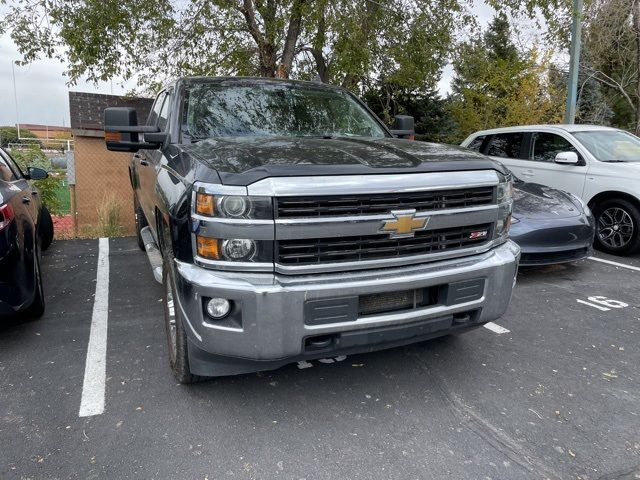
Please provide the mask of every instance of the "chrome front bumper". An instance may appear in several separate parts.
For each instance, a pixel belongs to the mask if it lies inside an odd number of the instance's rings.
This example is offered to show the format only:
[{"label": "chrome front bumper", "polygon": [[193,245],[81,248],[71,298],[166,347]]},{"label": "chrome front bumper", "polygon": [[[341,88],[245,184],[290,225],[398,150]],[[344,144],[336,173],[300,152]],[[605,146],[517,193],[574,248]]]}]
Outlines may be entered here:
[{"label": "chrome front bumper", "polygon": [[[323,357],[341,352],[339,337],[363,333],[357,337],[359,348],[350,348],[348,352],[373,350],[447,334],[495,320],[505,312],[511,298],[520,252],[516,244],[510,241],[482,254],[426,264],[385,269],[303,276],[290,276],[275,274],[252,274],[216,271],[177,261],[175,265],[178,301],[188,334],[191,371],[201,375],[224,375],[275,368],[298,359]],[[477,298],[452,305],[439,303],[424,307],[366,316],[336,323],[309,324],[305,319],[305,305],[313,301],[404,291],[451,284],[471,279],[481,280],[482,290]],[[234,305],[231,316],[221,321],[210,321],[204,312],[205,298],[220,297],[232,300]],[[308,350],[309,338],[331,338],[336,340],[329,350]],[[366,346],[367,338],[388,340]],[[385,335],[404,326],[408,327],[400,333]],[[464,325],[456,325],[456,318],[465,320]],[[370,337],[366,336],[367,331],[376,333]],[[431,320],[434,325],[425,328]]]}]

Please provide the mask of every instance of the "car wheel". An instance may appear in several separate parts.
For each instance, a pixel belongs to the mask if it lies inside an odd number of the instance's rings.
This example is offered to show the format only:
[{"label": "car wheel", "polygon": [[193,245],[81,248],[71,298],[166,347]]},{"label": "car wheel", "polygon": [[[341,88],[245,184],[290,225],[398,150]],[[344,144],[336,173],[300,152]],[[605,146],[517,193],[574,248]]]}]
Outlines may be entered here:
[{"label": "car wheel", "polygon": [[625,255],[633,253],[640,248],[640,212],[636,206],[627,200],[621,199],[607,200],[597,205],[594,211],[596,222],[596,230],[595,243],[597,248],[605,252],[617,255]]},{"label": "car wheel", "polygon": [[179,383],[184,384],[190,384],[200,381],[204,378],[192,374],[189,366],[187,338],[183,320],[178,305],[174,278],[172,269],[168,265],[166,256],[163,271],[163,286],[164,292],[163,299],[165,327],[169,354],[170,366],[174,376]]},{"label": "car wheel", "polygon": [[51,244],[53,240],[54,234],[54,227],[51,215],[47,208],[43,205],[41,208],[39,216],[39,222],[38,226],[40,242],[40,249],[43,251],[47,250]]},{"label": "car wheel", "polygon": [[136,195],[134,195],[134,211],[136,232],[137,240],[139,248],[143,251],[145,251],[145,246],[144,241],[141,235],[141,230],[148,225],[146,218],[142,209],[140,205]]},{"label": "car wheel", "polygon": [[45,299],[43,289],[42,279],[40,267],[39,256],[37,252],[34,252],[35,272],[35,293],[33,302],[31,304],[23,313],[25,317],[33,319],[42,317],[45,310]]}]

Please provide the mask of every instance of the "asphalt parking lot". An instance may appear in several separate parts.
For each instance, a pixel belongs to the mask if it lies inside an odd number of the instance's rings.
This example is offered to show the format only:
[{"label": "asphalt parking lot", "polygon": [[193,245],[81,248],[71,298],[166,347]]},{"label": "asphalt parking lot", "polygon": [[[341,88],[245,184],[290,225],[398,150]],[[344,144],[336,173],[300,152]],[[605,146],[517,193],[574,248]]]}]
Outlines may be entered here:
[{"label": "asphalt parking lot", "polygon": [[464,335],[377,353],[303,365],[291,365],[273,372],[218,379],[193,386],[177,386],[167,365],[160,286],[154,282],[145,254],[139,251],[133,238],[110,239],[104,413],[91,416],[79,416],[94,302],[98,256],[98,240],[58,241],[45,256],[43,266],[48,306],[44,319],[30,322],[13,322],[0,326],[0,479],[220,479],[224,478],[345,479],[640,479],[640,258],[599,257],[631,268],[590,260],[575,264],[521,271],[510,309],[492,330],[483,327]]}]

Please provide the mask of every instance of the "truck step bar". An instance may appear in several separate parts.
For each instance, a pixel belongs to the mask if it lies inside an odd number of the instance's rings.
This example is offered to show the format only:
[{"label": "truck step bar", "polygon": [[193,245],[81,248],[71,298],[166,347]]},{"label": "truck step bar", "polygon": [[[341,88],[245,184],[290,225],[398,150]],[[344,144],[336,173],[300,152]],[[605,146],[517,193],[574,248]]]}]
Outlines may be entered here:
[{"label": "truck step bar", "polygon": [[154,278],[158,283],[162,283],[162,279],[163,261],[158,246],[155,241],[149,227],[148,226],[141,229],[141,236],[144,242],[146,252],[153,271]]}]

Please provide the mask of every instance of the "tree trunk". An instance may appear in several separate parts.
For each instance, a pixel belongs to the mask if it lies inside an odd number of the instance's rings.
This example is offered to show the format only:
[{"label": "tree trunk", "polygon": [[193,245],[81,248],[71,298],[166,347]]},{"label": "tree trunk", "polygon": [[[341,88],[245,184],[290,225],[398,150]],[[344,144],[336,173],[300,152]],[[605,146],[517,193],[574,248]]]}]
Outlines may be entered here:
[{"label": "tree trunk", "polygon": [[247,30],[256,43],[258,54],[260,75],[264,77],[274,77],[276,74],[276,51],[272,42],[267,41],[256,20],[256,11],[255,6],[252,0],[243,0],[242,6],[240,10],[244,17],[247,25]]},{"label": "tree trunk", "polygon": [[281,62],[278,71],[278,76],[282,78],[288,78],[290,73],[295,53],[297,43],[301,29],[302,19],[302,7],[304,6],[305,0],[295,0],[292,5],[291,16],[289,23],[285,40]]},{"label": "tree trunk", "polygon": [[[636,59],[637,63],[636,68],[640,68],[640,0],[635,0],[633,3],[632,10],[634,30],[636,38]],[[635,108],[635,118],[636,122],[635,131],[636,135],[640,135],[640,74],[637,74],[636,83]]]}]

